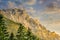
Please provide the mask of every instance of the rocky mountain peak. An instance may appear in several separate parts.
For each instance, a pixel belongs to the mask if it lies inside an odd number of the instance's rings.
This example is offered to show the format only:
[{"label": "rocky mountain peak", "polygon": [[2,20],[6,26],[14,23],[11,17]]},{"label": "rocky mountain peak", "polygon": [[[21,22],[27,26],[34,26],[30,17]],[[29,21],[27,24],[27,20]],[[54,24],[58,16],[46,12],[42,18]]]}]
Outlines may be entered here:
[{"label": "rocky mountain peak", "polygon": [[0,14],[4,15],[5,18],[6,16],[6,18],[18,23],[22,23],[26,28],[30,28],[32,32],[36,35],[38,35],[41,39],[42,40],[60,40],[60,36],[54,32],[51,32],[45,28],[45,27],[40,24],[40,21],[31,17],[27,14],[26,10],[23,10],[15,8],[16,9],[4,9],[0,10]]}]

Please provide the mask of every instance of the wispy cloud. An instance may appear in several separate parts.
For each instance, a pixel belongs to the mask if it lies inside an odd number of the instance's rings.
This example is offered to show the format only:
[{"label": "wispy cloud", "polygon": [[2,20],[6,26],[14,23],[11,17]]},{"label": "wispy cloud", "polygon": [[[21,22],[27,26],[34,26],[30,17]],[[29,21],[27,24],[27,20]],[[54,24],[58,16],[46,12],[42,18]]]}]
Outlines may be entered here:
[{"label": "wispy cloud", "polygon": [[39,0],[39,4],[42,4],[46,2],[48,0]]},{"label": "wispy cloud", "polygon": [[15,8],[16,6],[15,7],[16,4],[14,2],[8,1],[8,8]]},{"label": "wispy cloud", "polygon": [[29,7],[29,9],[27,9],[27,12],[31,13],[35,13],[36,11],[36,9],[35,11],[33,7]]},{"label": "wispy cloud", "polygon": [[30,5],[34,5],[35,4],[37,0],[29,0],[25,2],[27,3],[25,4]]},{"label": "wispy cloud", "polygon": [[21,5],[18,5],[14,2],[8,1],[8,8],[18,8],[23,10],[23,5],[19,4]]},{"label": "wispy cloud", "polygon": [[52,2],[47,5],[46,4],[46,8],[53,10],[58,7],[57,2]]},{"label": "wispy cloud", "polygon": [[60,0],[56,0],[59,2]]},{"label": "wispy cloud", "polygon": [[50,25],[52,27],[59,27],[60,25],[60,20],[57,20],[53,21],[49,21],[51,22],[47,24]]},{"label": "wispy cloud", "polygon": [[52,2],[47,5],[46,6],[44,12],[45,13],[49,14],[56,13],[60,13],[60,7],[57,2]]}]

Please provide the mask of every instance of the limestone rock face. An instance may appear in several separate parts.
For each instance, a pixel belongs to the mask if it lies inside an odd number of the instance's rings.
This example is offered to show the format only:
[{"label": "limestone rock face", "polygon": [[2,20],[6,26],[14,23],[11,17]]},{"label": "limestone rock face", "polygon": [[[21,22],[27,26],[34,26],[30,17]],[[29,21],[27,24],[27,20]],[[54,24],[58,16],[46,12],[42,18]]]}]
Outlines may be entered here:
[{"label": "limestone rock face", "polygon": [[29,16],[25,10],[23,10],[15,8],[16,9],[4,9],[0,10],[0,14],[5,15],[3,16],[15,22],[20,23],[22,23],[27,29],[29,27],[34,34],[41,38],[41,40],[60,40],[60,36],[54,32],[51,32],[45,28],[45,27],[40,24],[40,21]]}]

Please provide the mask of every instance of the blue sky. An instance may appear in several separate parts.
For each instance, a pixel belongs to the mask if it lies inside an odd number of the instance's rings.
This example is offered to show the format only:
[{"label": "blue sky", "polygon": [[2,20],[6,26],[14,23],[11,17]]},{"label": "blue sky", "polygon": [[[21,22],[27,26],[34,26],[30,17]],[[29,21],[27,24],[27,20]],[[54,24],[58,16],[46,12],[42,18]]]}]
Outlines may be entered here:
[{"label": "blue sky", "polygon": [[40,20],[41,24],[45,26],[48,30],[54,31],[60,34],[60,0],[0,0],[0,9],[14,8],[23,8],[21,9],[25,8],[29,15],[31,15],[31,16],[36,18]]}]

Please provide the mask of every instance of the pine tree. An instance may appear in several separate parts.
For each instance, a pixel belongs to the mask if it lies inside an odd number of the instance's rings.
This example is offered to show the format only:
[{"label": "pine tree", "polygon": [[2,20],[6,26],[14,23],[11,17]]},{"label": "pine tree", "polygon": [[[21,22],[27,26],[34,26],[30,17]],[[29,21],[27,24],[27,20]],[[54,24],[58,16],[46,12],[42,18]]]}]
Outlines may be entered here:
[{"label": "pine tree", "polygon": [[18,33],[16,37],[17,37],[17,40],[26,40],[26,32],[27,32],[25,27],[21,24],[20,25],[20,26],[18,30]]},{"label": "pine tree", "polygon": [[32,33],[30,28],[28,28],[27,35],[28,39],[27,37],[27,40],[39,40],[39,38],[34,35],[32,34],[34,33]]},{"label": "pine tree", "polygon": [[0,40],[8,40],[8,32],[5,30],[7,29],[5,23],[3,19],[3,15],[0,14]]},{"label": "pine tree", "polygon": [[17,40],[39,40],[39,38],[38,38],[34,35],[33,34],[29,28],[28,27],[28,31],[21,23],[20,26],[18,30],[18,33],[16,37],[17,37]]}]

